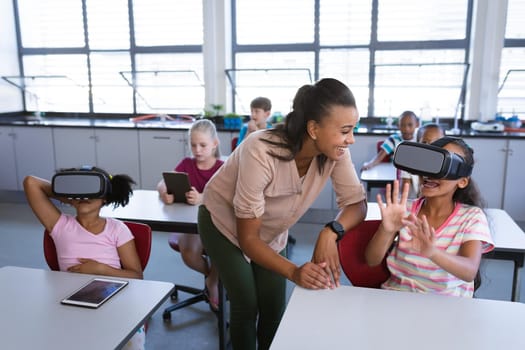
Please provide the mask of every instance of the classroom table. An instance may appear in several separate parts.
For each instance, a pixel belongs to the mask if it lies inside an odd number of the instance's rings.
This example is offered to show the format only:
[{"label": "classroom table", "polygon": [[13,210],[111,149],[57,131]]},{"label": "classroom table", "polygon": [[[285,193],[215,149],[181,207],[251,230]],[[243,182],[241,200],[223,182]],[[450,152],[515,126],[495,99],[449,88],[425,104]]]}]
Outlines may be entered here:
[{"label": "classroom table", "polygon": [[[101,216],[112,217],[122,220],[146,223],[154,230],[159,231],[189,233],[198,233],[197,222],[198,206],[181,203],[175,203],[167,205],[160,200],[158,192],[154,190],[134,190],[132,196],[128,205],[114,209],[111,207],[103,207],[100,214]],[[219,291],[219,306],[218,317],[219,339],[220,350],[227,349],[227,318],[224,306],[226,303],[226,296],[221,284]]]},{"label": "classroom table", "polygon": [[167,299],[174,287],[174,283],[144,280],[118,278],[130,281],[127,286],[97,309],[93,309],[60,304],[61,300],[94,278],[104,276],[10,266],[0,267],[0,323],[1,335],[0,348],[5,349],[44,349],[63,350],[120,349]]},{"label": "classroom table", "polygon": [[[520,285],[521,269],[523,268],[525,260],[525,233],[510,216],[507,212],[501,209],[490,208],[485,209],[495,247],[493,251],[484,255],[484,258],[492,259],[513,261],[513,279],[511,293],[511,301],[519,301],[520,291]],[[374,202],[369,202],[366,220],[372,220],[381,219],[378,203]]]},{"label": "classroom table", "polygon": [[376,187],[383,188],[387,185],[385,184],[391,183],[397,179],[397,170],[391,162],[383,162],[378,164],[370,169],[361,171],[360,176],[361,181],[366,183],[366,189],[369,194],[371,189],[372,188]]},{"label": "classroom table", "polygon": [[190,205],[183,203],[174,203],[166,206],[160,199],[158,192],[154,190],[134,190],[129,202],[125,207],[119,207],[114,209],[110,206],[102,207],[100,216],[112,217],[124,220],[145,223],[149,225],[154,230],[158,231],[188,233],[197,233],[197,222],[198,206]]},{"label": "classroom table", "polygon": [[525,338],[523,334],[523,325],[525,321],[525,304],[511,302],[394,291],[348,286],[344,286],[331,290],[308,290],[295,286],[282,319],[271,346],[270,350],[309,349],[324,349],[337,350],[358,349],[362,350],[391,349],[417,350],[466,349],[484,350],[501,349],[525,349]]}]

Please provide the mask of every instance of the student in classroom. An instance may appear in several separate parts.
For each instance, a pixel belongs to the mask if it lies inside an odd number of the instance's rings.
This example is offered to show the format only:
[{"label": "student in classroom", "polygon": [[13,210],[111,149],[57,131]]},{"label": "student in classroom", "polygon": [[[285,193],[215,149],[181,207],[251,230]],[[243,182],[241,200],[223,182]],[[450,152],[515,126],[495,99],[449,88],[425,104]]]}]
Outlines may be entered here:
[{"label": "student in classroom", "polygon": [[270,99],[263,97],[257,97],[251,101],[250,105],[250,109],[251,113],[249,122],[244,124],[240,131],[240,133],[237,142],[237,147],[250,134],[255,131],[270,128],[272,125],[268,122],[268,118],[270,117],[272,105]]},{"label": "student in classroom", "polygon": [[368,170],[382,162],[385,157],[393,154],[397,145],[403,141],[415,141],[416,130],[419,126],[419,119],[413,111],[404,111],[399,118],[399,131],[389,136],[383,143],[378,153],[370,160],[364,163],[360,170]]},{"label": "student in classroom", "polygon": [[[202,193],[206,184],[209,180],[222,165],[223,161],[220,158],[219,140],[215,126],[212,122],[206,119],[202,119],[193,123],[189,131],[189,141],[191,150],[193,157],[187,157],[181,160],[174,169],[178,172],[184,172],[188,174],[190,183],[192,187],[190,191],[186,193],[186,202],[191,205],[199,205],[202,201]],[[204,257],[202,253],[204,249],[199,234],[188,234],[176,233],[178,236],[178,242],[182,258],[185,264],[192,269],[201,273],[205,276],[205,289],[210,307],[214,311],[218,310],[219,295],[218,292],[218,275],[217,271],[210,261]],[[173,204],[175,199],[173,195],[167,193],[166,185],[162,179],[157,186],[158,193],[162,201],[166,204]]]},{"label": "student in classroom", "polygon": [[[325,289],[339,287],[340,267],[336,241],[351,227],[355,226],[366,217],[365,192],[353,166],[348,146],[354,143],[353,131],[358,121],[358,112],[354,96],[348,87],[338,80],[328,78],[300,88],[294,98],[292,110],[286,117],[284,124],[254,134],[244,141],[205,187],[203,204],[199,207],[198,226],[206,251],[218,269],[230,302],[230,333],[233,349],[252,350],[269,348],[286,306],[286,279],[307,289]],[[286,257],[288,231],[313,203],[330,178],[340,211],[335,220],[328,223],[320,230],[310,261],[298,266]]]},{"label": "student in classroom", "polygon": [[[49,233],[55,244],[60,270],[72,272],[128,278],[143,279],[143,274],[141,265],[134,241],[134,237],[127,226],[117,219],[101,217],[99,212],[103,206],[111,205],[115,207],[127,205],[132,193],[132,185],[136,183],[127,175],[111,175],[101,168],[92,168],[66,169],[61,171],[80,171],[93,172],[107,181],[110,190],[99,198],[83,199],[73,199],[54,196],[50,181],[33,176],[26,176],[23,182],[24,189],[29,205],[38,219]],[[145,349],[145,331],[143,325],[128,342],[123,349]],[[52,199],[74,206],[76,215],[64,214],[54,203]]]},{"label": "student in classroom", "polygon": [[[438,124],[434,123],[428,123],[419,128],[417,132],[417,142],[429,144],[445,135],[444,129]],[[410,173],[404,170],[400,171],[401,187],[402,189],[406,183],[410,184],[409,185],[409,198],[416,198],[419,194],[419,176]]]},{"label": "student in classroom", "polygon": [[388,280],[382,284],[382,288],[387,289],[468,297],[473,297],[475,281],[479,276],[479,267],[482,254],[491,251],[494,247],[487,219],[482,209],[482,200],[476,185],[470,175],[474,164],[473,151],[461,138],[444,137],[434,141],[431,145],[444,149],[459,156],[465,172],[460,174],[450,174],[440,179],[420,177],[421,198],[408,202],[408,184],[403,189],[400,197],[399,181],[394,181],[393,192],[390,184],[386,186],[385,203],[379,193],[377,196],[382,218],[381,224],[366,248],[365,255],[369,266],[377,266],[387,255],[387,266],[391,274]]}]

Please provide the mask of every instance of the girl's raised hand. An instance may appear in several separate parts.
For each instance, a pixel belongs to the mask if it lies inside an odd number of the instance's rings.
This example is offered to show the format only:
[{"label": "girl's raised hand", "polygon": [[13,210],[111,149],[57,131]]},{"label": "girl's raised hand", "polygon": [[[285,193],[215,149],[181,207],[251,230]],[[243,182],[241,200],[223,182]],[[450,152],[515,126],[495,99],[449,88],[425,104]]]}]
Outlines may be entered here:
[{"label": "girl's raised hand", "polygon": [[377,193],[377,200],[380,209],[382,220],[382,225],[385,231],[392,232],[396,232],[400,230],[403,225],[402,220],[405,215],[409,190],[409,185],[407,182],[403,187],[401,198],[399,195],[399,181],[395,179],[392,190],[392,184],[387,184],[385,191],[385,202],[383,202],[381,195]]},{"label": "girl's raised hand", "polygon": [[297,268],[296,268],[292,276],[292,281],[299,286],[309,289],[328,289],[331,285],[331,281],[330,277],[326,271],[326,263],[319,263],[319,264],[308,262]]},{"label": "girl's raised hand", "polygon": [[405,225],[408,233],[412,238],[411,241],[400,243],[400,247],[407,248],[414,251],[427,258],[431,258],[437,248],[435,246],[435,232],[434,228],[430,226],[425,215],[422,215],[421,219],[412,214],[410,214],[407,218],[403,219],[403,225]]}]

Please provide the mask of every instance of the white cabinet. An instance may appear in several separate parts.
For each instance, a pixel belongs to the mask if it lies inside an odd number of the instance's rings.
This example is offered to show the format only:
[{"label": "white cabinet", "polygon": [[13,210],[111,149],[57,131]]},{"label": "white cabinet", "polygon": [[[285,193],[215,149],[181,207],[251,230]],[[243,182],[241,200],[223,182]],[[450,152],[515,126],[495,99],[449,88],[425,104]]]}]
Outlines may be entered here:
[{"label": "white cabinet", "polygon": [[233,138],[237,136],[238,136],[238,132],[224,131],[218,131],[218,136],[220,144],[221,155],[223,156],[227,156],[231,154],[231,143]]},{"label": "white cabinet", "polygon": [[487,207],[494,208],[502,208],[503,191],[505,179],[505,174],[507,151],[507,140],[503,139],[492,139],[470,138],[465,138],[466,143],[474,149],[474,168],[472,176],[479,189],[484,200],[486,201]]},{"label": "white cabinet", "polygon": [[523,184],[523,172],[525,161],[525,140],[511,139],[500,139],[492,138],[488,139],[476,138],[466,138],[465,140],[474,150],[474,154],[475,164],[472,176],[478,186],[482,196],[489,208],[501,208],[508,212],[513,219],[519,221],[525,221],[525,188]]},{"label": "white cabinet", "polygon": [[14,134],[11,127],[0,126],[0,160],[1,164],[0,169],[0,190],[17,190],[17,182],[16,163],[14,145]]},{"label": "white cabinet", "polygon": [[68,168],[77,167],[85,165],[95,165],[107,171],[111,174],[126,174],[132,177],[137,183],[137,187],[141,186],[140,170],[139,163],[139,152],[138,133],[136,129],[82,128],[55,128],[54,132],[56,164],[58,168]]},{"label": "white cabinet", "polygon": [[0,189],[5,190],[23,190],[23,178],[28,175],[35,175],[43,178],[50,179],[54,173],[55,169],[55,163],[53,149],[53,138],[51,129],[42,127],[0,127],[0,146],[2,150],[0,161],[2,162],[0,168]]},{"label": "white cabinet", "polygon": [[172,171],[182,158],[190,155],[190,150],[188,149],[187,130],[139,130],[140,158],[141,184],[143,189],[147,189],[154,190],[162,177],[162,171]]},{"label": "white cabinet", "polygon": [[114,174],[126,174],[133,178],[136,183],[136,187],[140,188],[141,184],[139,154],[138,131],[135,129],[113,129],[106,128],[102,129],[95,129],[96,165]]},{"label": "white cabinet", "polygon": [[55,128],[53,132],[54,134],[54,149],[57,169],[68,168],[76,168],[85,165],[96,165],[95,144],[95,140],[94,129],[90,128]]},{"label": "white cabinet", "polygon": [[503,203],[503,209],[508,212],[513,219],[519,221],[525,221],[525,185],[524,181],[525,159],[525,140],[509,139],[508,144],[507,162],[505,182],[505,187]]}]

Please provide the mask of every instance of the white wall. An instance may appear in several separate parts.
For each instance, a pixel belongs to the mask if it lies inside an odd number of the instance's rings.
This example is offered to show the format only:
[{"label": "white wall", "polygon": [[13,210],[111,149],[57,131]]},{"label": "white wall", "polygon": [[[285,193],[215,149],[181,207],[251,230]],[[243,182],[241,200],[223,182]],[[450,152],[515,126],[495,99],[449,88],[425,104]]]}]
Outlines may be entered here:
[{"label": "white wall", "polygon": [[[13,2],[10,0],[0,0],[0,7],[0,76],[19,76],[18,58],[13,10]],[[0,113],[7,112],[17,112],[23,110],[22,94],[20,90],[2,79],[0,79]]]}]

